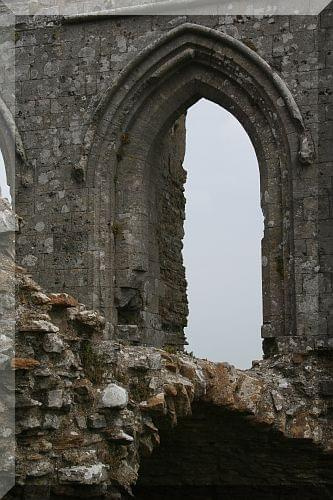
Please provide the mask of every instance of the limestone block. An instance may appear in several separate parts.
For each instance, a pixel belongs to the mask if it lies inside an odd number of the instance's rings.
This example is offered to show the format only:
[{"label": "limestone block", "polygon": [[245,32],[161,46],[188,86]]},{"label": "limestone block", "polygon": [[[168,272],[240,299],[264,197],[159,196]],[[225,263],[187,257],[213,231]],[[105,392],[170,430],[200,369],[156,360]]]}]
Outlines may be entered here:
[{"label": "limestone block", "polygon": [[52,333],[57,333],[59,332],[59,328],[55,325],[49,321],[43,320],[29,320],[21,322],[18,326],[18,328],[20,332],[36,332],[45,333],[49,332]]},{"label": "limestone block", "polygon": [[43,348],[46,352],[55,353],[60,353],[62,352],[64,348],[64,344],[62,340],[58,335],[53,333],[48,333],[44,338],[43,344]]},{"label": "limestone block", "polygon": [[100,407],[109,408],[117,408],[121,409],[126,407],[128,402],[128,395],[127,390],[115,384],[111,383],[102,391],[100,399],[100,404],[99,402]]},{"label": "limestone block", "polygon": [[90,485],[93,484],[99,484],[103,481],[107,479],[107,466],[101,463],[98,463],[90,466],[76,466],[63,468],[58,471],[60,483],[78,483]]},{"label": "limestone block", "polygon": [[49,391],[47,398],[48,398],[48,407],[51,408],[61,408],[63,405],[63,393],[62,389],[57,389]]}]

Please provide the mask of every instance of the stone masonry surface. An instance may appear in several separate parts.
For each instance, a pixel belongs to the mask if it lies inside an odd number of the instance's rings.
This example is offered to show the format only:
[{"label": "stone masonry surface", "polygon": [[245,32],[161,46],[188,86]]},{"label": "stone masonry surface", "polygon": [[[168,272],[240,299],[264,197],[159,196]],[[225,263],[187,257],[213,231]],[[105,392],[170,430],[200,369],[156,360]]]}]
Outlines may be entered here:
[{"label": "stone masonry surface", "polygon": [[[16,267],[16,293],[17,309],[15,358],[10,348],[4,349],[0,364],[2,370],[8,365],[16,374],[16,486],[5,499],[38,498],[128,498],[140,475],[140,480],[134,491],[138,498],[144,498],[173,485],[175,498],[183,498],[185,488],[217,487],[225,493],[237,485],[258,494],[264,492],[267,485],[279,495],[286,488],[291,488],[294,495],[314,488],[320,498],[330,498],[333,486],[332,466],[333,430],[331,421],[332,399],[331,375],[332,359],[319,353],[277,355],[268,360],[254,362],[251,370],[241,371],[226,363],[217,364],[182,353],[175,354],[151,347],[132,347],[125,344],[103,339],[104,319],[99,313],[90,310],[67,293],[46,293],[22,267]],[[12,300],[11,238],[1,248],[1,299]],[[0,415],[2,423],[8,409],[3,400]],[[3,445],[2,450],[9,455],[14,452]],[[272,496],[271,498],[296,498],[296,496]]]},{"label": "stone masonry surface", "polygon": [[[5,500],[61,498],[159,499],[184,498],[329,499],[333,494],[332,360],[333,336],[332,304],[333,238],[332,172],[333,116],[333,6],[332,2],[319,16],[184,15],[71,17],[67,16],[16,16],[14,37],[9,26],[1,29],[0,76],[0,143],[15,204],[16,219],[6,201],[0,199],[1,314],[0,347],[0,439],[1,443],[0,480],[14,465],[13,398],[16,394],[16,484]],[[254,145],[260,170],[261,205],[266,220],[262,248],[263,324],[262,329],[264,360],[254,362],[251,370],[241,371],[228,364],[196,359],[184,351],[188,310],[185,269],[182,256],[185,210],[184,186],[185,120],[187,109],[204,96],[229,110],[243,125]],[[14,301],[16,297],[15,355],[13,348]],[[8,9],[0,4],[1,25]]]},{"label": "stone masonry surface", "polygon": [[187,310],[185,272],[181,255],[184,213],[183,186],[186,176],[182,169],[185,137],[182,115],[191,104],[202,96],[215,100],[238,117],[253,141],[260,165],[262,205],[265,216],[265,236],[263,242],[263,283],[264,315],[262,332],[265,354],[332,347],[332,236],[332,182],[331,169],[332,117],[330,112],[332,96],[332,8],[328,7],[320,16],[126,16],[74,20],[56,16],[17,17],[15,41],[16,79],[16,123],[26,160],[18,163],[16,179],[16,207],[23,224],[17,239],[17,259],[40,283],[51,291],[64,290],[106,316],[108,337],[126,339],[133,344],[183,347]]}]

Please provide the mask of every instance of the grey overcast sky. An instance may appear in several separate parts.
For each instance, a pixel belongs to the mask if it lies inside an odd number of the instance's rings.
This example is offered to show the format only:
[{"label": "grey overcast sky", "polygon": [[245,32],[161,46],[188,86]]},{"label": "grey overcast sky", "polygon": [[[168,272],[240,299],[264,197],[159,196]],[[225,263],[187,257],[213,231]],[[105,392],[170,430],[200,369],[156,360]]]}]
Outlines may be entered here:
[{"label": "grey overcast sky", "polygon": [[3,158],[1,151],[0,149],[0,181],[1,193],[2,197],[10,199],[10,193],[8,185],[7,186],[6,173]]},{"label": "grey overcast sky", "polygon": [[259,168],[254,149],[246,132],[236,118],[219,106],[203,99],[188,110],[186,125],[187,131],[187,146],[184,166],[188,173],[186,188],[186,214],[184,248],[183,252],[187,275],[190,315],[186,333],[189,344],[187,349],[199,357],[207,358],[213,361],[226,361],[240,368],[251,367],[251,361],[262,357],[260,332],[262,321],[261,264],[261,239],[263,235],[263,217],[260,204]]},{"label": "grey overcast sky", "polygon": [[[262,319],[260,243],[263,231],[263,218],[260,206],[259,171],[255,152],[247,134],[238,121],[229,113],[217,105],[203,99],[187,111],[187,141],[185,167],[188,172],[186,187],[187,200],[184,247],[183,255],[187,273],[189,304],[189,325],[186,331],[189,344],[187,350],[198,356],[216,361],[227,361],[241,368],[249,368],[253,359],[261,358],[260,330]],[[10,198],[3,161],[0,153],[0,183],[3,196]]]}]

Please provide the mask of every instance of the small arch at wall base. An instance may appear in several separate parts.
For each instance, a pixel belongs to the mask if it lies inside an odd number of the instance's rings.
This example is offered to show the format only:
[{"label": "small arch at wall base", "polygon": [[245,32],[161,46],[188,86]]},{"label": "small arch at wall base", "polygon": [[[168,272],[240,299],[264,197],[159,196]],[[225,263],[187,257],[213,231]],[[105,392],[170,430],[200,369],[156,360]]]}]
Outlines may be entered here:
[{"label": "small arch at wall base", "polygon": [[177,427],[171,428],[159,424],[161,444],[149,457],[142,457],[138,483],[134,490],[135,498],[142,500],[180,500],[187,498],[194,500],[229,500],[258,499],[262,500],[329,499],[333,488],[331,473],[331,460],[309,441],[286,438],[280,433],[264,425],[253,422],[247,414],[233,411],[205,403],[194,403],[192,415],[178,421]]}]

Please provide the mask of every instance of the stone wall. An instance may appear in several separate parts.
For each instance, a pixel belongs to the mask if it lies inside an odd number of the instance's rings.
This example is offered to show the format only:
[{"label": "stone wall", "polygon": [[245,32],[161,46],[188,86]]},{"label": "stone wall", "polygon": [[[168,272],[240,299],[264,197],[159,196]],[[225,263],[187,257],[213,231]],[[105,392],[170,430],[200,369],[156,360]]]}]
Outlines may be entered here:
[{"label": "stone wall", "polygon": [[173,127],[171,137],[162,146],[164,154],[159,150],[156,157],[159,158],[160,168],[157,172],[156,178],[159,185],[157,196],[157,205],[156,209],[158,217],[155,221],[158,233],[158,264],[160,268],[161,287],[162,289],[159,295],[159,311],[162,329],[166,336],[160,345],[183,346],[185,342],[183,330],[187,323],[188,308],[187,297],[187,285],[182,253],[183,246],[182,241],[184,234],[185,207],[184,184],[186,180],[186,172],[183,167],[183,162],[185,151],[185,117],[181,117]]},{"label": "stone wall", "polygon": [[[16,376],[16,485],[6,499],[89,498],[127,499],[133,492],[137,498],[181,498],[188,494],[198,498],[252,498],[330,498],[332,494],[332,324],[331,303],[332,282],[331,193],[332,7],[321,16],[140,16],[69,19],[58,17],[18,17],[15,40],[17,102],[15,124],[10,114],[12,76],[7,65],[1,75],[4,85],[0,107],[1,123],[17,140],[16,204],[18,212],[16,281],[13,274],[13,228],[6,228],[6,219],[13,221],[8,204],[0,200],[1,240],[1,301],[0,392],[7,395],[0,404],[1,437],[4,451],[0,465],[2,476],[13,466],[13,450],[6,439],[14,434],[6,422],[12,411],[13,372]],[[183,347],[187,311],[186,283],[181,253],[184,215],[184,113],[200,97],[210,98],[233,113],[248,131],[258,155],[265,226],[263,249],[264,316],[262,333],[266,358],[244,372],[224,363],[217,364],[172,351]],[[10,328],[15,283],[17,312],[16,353],[14,357]],[[6,134],[1,133],[0,146],[7,149]],[[3,41],[11,55],[12,47],[6,35]]]},{"label": "stone wall", "polygon": [[[323,499],[330,498],[333,486],[332,464],[333,432],[331,420],[332,394],[331,381],[332,359],[317,353],[285,355],[254,363],[251,370],[241,371],[226,363],[215,364],[183,353],[173,354],[151,347],[131,347],[103,338],[105,320],[99,313],[89,310],[67,293],[46,293],[23,268],[16,267],[16,325],[15,358],[11,346],[1,341],[0,370],[4,373],[16,373],[16,486],[5,496],[6,500],[73,498],[86,498],[124,500],[134,494],[136,498],[167,498],[171,491],[177,499],[189,493],[202,500],[228,494],[234,499],[246,492],[247,498],[267,498],[268,485],[270,498],[294,498],[314,490]],[[0,247],[2,284],[1,295],[6,294],[8,304],[14,298],[13,273],[5,272],[13,263],[10,240]],[[1,377],[0,392],[9,390],[8,378]],[[0,416],[5,415],[2,405]]]},{"label": "stone wall", "polygon": [[[264,315],[262,332],[266,354],[329,347],[330,244],[329,220],[324,213],[329,191],[329,155],[322,106],[329,105],[330,63],[330,16],[313,16],[142,16],[139,21],[133,16],[86,19],[75,22],[58,17],[18,18],[16,35],[17,95],[16,120],[27,159],[18,169],[17,210],[24,223],[17,241],[18,260],[44,285],[51,289],[72,292],[88,305],[101,311],[109,323],[109,335],[121,336],[131,341],[158,345],[165,343],[182,345],[186,311],[185,285],[180,254],[182,231],[177,228],[173,241],[179,268],[167,277],[161,262],[168,247],[160,244],[161,255],[157,256],[158,234],[168,237],[156,215],[161,214],[166,198],[156,196],[160,185],[173,186],[171,179],[160,177],[153,186],[150,182],[159,170],[152,159],[168,130],[195,100],[203,96],[215,100],[235,114],[246,128],[255,146],[261,171],[262,200],[266,223],[263,256]],[[150,198],[160,203],[153,218],[149,208]],[[219,47],[210,60],[208,52],[213,42]],[[178,287],[171,293],[170,283],[177,276]],[[319,133],[322,143],[318,148],[318,124],[324,131]],[[175,228],[183,222],[182,207]],[[322,237],[322,247],[319,252],[318,228]],[[325,171],[326,175],[319,175],[318,162]],[[316,161],[312,157],[312,146],[318,154]],[[324,115],[329,121],[329,106]]]},{"label": "stone wall", "polygon": [[332,168],[333,114],[333,42],[333,3],[321,14],[320,23],[319,41],[320,53],[319,90],[319,105],[318,132],[319,142],[318,146],[319,162],[319,207],[318,212],[319,226],[318,230],[320,263],[321,272],[320,279],[320,296],[319,307],[321,315],[321,328],[331,336],[333,331],[332,302],[333,281],[332,277],[333,267],[333,235],[332,228],[333,206],[332,202],[333,186]]}]

